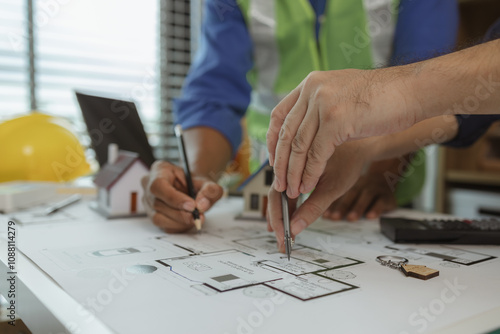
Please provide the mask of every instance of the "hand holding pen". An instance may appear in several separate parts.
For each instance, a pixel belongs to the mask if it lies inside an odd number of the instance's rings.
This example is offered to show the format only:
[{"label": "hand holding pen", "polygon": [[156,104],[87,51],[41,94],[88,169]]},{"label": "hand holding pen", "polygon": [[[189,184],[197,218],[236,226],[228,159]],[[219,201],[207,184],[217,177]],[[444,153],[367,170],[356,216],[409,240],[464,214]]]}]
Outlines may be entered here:
[{"label": "hand holding pen", "polygon": [[[149,174],[142,179],[142,185],[144,189],[144,193],[143,202],[148,215],[155,225],[159,227],[168,233],[176,233],[185,232],[193,228],[195,221],[193,215],[193,211],[197,208],[201,225],[204,223],[204,213],[212,207],[212,205],[220,199],[223,193],[222,188],[216,183],[207,178],[194,174],[190,171],[192,183],[192,194],[196,194],[195,198],[189,195],[189,187],[187,183],[186,174],[183,168],[166,161],[156,161],[151,167]],[[189,152],[189,146],[184,149]]]},{"label": "hand holding pen", "polygon": [[[185,145],[183,137],[182,128],[180,125],[175,125],[175,134],[178,140],[178,145],[180,153],[180,157],[183,163],[185,177],[187,186],[188,194],[191,198],[195,199],[196,197],[188,160],[186,152]],[[199,210],[196,206],[192,212],[192,213],[196,229],[199,231],[201,230],[201,223]]]}]

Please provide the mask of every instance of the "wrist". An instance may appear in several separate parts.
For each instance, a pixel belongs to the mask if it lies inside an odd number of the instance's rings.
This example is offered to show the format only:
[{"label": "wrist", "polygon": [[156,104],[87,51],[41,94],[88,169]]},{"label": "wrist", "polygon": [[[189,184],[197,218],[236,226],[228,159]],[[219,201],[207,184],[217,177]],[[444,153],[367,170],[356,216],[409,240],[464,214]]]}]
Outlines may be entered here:
[{"label": "wrist", "polygon": [[375,161],[371,164],[368,170],[368,173],[377,174],[382,174],[385,172],[390,172],[394,175],[400,177],[406,168],[410,160],[410,154],[400,157],[387,159],[383,160]]},{"label": "wrist", "polygon": [[427,62],[420,62],[407,65],[406,75],[402,79],[403,83],[402,87],[405,87],[404,93],[408,101],[410,113],[414,115],[415,123],[419,122],[426,119],[431,118],[436,116],[436,110],[442,110],[433,106],[439,103],[440,96],[434,93],[438,87],[433,87],[433,80],[437,80],[431,75],[435,75],[431,69],[433,66]]},{"label": "wrist", "polygon": [[360,156],[362,156],[364,160],[364,164],[370,164],[373,162],[380,160],[379,157],[380,153],[383,149],[383,143],[380,139],[384,137],[367,137],[369,138],[362,139],[355,141],[358,143],[359,151]]},{"label": "wrist", "polygon": [[389,68],[373,70],[370,81],[371,91],[371,101],[370,105],[371,111],[386,121],[387,127],[388,128],[379,135],[386,135],[404,130],[412,126],[425,118],[423,105],[415,89],[415,85],[420,82],[415,78],[418,74],[419,68],[414,64],[411,65],[395,66]]}]

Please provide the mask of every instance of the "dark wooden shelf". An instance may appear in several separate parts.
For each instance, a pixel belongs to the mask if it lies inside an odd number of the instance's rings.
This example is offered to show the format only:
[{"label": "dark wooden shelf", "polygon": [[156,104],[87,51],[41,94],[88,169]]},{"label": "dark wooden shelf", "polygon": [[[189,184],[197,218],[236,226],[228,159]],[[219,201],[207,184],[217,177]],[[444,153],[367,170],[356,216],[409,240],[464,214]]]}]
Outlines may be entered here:
[{"label": "dark wooden shelf", "polygon": [[477,185],[500,186],[500,174],[490,173],[487,172],[469,171],[449,170],[445,172],[445,178],[447,182],[451,182],[467,184]]}]

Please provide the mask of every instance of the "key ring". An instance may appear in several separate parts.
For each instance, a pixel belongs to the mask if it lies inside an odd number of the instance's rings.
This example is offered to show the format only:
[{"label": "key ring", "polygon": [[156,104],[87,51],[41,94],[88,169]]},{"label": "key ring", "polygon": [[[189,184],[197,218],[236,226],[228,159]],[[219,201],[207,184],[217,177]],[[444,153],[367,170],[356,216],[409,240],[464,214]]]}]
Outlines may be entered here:
[{"label": "key ring", "polygon": [[382,255],[384,256],[378,256],[375,260],[381,264],[381,265],[389,267],[393,269],[398,269],[403,265],[407,263],[408,263],[408,259],[407,259],[403,257],[387,255]]}]

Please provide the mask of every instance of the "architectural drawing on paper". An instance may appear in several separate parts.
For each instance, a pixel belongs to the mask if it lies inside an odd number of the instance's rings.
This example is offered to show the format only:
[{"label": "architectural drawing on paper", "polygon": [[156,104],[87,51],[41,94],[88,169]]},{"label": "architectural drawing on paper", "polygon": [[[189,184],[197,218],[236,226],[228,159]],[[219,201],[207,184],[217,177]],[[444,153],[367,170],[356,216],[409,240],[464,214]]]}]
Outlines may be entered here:
[{"label": "architectural drawing on paper", "polygon": [[439,259],[449,264],[448,267],[453,267],[452,264],[470,266],[497,258],[490,255],[478,253],[452,247],[427,245],[426,249],[394,244],[395,245],[386,246],[385,248],[403,256],[410,257],[405,254],[412,254],[414,259],[424,256]]},{"label": "architectural drawing on paper", "polygon": [[[296,244],[290,261],[282,254],[277,252],[274,237],[266,235],[252,238],[235,240],[219,243],[220,247],[215,248],[207,247],[210,242],[203,244],[198,244],[191,238],[184,238],[186,242],[179,242],[179,238],[175,239],[174,245],[188,251],[187,255],[160,259],[156,261],[168,268],[170,272],[186,280],[191,286],[200,285],[219,293],[256,286],[268,287],[304,301],[352,290],[359,287],[334,278],[332,271],[359,264],[364,262],[354,259],[335,255],[300,244]],[[169,237],[160,237],[156,239],[169,243]],[[210,237],[205,235],[204,240]]]}]

